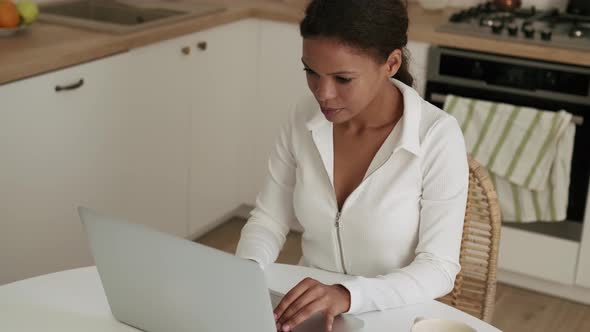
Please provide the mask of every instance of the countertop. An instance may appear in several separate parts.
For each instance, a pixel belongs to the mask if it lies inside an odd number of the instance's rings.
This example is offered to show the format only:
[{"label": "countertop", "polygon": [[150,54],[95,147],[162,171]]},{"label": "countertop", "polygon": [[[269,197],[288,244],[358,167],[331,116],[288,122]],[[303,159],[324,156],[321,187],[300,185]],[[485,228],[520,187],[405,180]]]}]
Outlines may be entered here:
[{"label": "countertop", "polygon": [[[10,38],[0,38],[0,84],[6,83],[90,61],[160,41],[195,32],[246,18],[260,18],[297,24],[301,19],[307,0],[208,0],[204,2],[224,4],[227,10],[198,18],[182,21],[127,34],[110,34],[40,22],[35,23],[26,33]],[[416,4],[410,4],[409,9],[410,22],[409,39],[433,44],[508,55],[586,66],[590,66],[590,56],[588,52],[545,46],[540,46],[449,34],[436,31],[437,27],[445,22],[450,14],[457,9],[449,9],[443,12],[432,12],[424,10]]]}]

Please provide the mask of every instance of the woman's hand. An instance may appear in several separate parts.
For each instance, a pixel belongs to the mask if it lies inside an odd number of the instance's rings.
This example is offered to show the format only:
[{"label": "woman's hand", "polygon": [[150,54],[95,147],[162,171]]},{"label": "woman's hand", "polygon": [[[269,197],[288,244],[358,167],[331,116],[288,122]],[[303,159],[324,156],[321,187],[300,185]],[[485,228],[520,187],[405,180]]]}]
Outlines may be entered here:
[{"label": "woman's hand", "polygon": [[335,316],[348,311],[350,307],[350,294],[348,290],[341,285],[325,285],[311,278],[306,278],[289,291],[274,310],[275,318],[277,322],[277,330],[282,331],[289,331],[299,324],[304,321],[317,312],[321,312],[325,315],[326,330],[331,331]]}]

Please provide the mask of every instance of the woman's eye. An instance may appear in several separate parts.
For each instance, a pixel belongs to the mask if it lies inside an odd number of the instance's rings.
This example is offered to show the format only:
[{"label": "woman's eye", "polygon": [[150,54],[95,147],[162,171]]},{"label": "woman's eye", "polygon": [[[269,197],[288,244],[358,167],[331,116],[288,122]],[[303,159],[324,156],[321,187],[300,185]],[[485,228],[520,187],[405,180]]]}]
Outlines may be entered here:
[{"label": "woman's eye", "polygon": [[[343,77],[339,76],[335,76],[336,81],[341,84],[346,84],[351,82],[352,80],[352,78]],[[311,76],[319,76],[314,71],[309,68],[303,68],[303,69],[306,73],[306,75]]]},{"label": "woman's eye", "polygon": [[315,75],[316,73],[312,70],[308,68],[304,68],[303,70],[305,71],[307,75]]},{"label": "woman's eye", "polygon": [[352,78],[340,77],[337,76],[336,79],[339,83],[346,84],[351,82],[352,80]]}]

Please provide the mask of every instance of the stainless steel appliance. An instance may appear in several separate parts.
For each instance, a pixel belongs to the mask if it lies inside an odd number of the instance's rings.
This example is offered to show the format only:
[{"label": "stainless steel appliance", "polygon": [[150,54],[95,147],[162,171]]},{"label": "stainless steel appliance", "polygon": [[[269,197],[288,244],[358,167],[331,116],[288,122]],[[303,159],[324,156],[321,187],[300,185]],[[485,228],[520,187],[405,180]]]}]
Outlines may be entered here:
[{"label": "stainless steel appliance", "polygon": [[577,15],[590,15],[590,1],[586,0],[570,0],[569,2],[567,11],[572,14]]},{"label": "stainless steel appliance", "polygon": [[577,123],[573,156],[567,216],[567,221],[552,224],[544,223],[523,224],[513,225],[530,230],[579,241],[585,213],[590,213],[584,210],[589,189],[590,169],[590,68],[525,59],[442,47],[432,47],[430,51],[425,99],[441,108],[446,95],[451,94],[467,97],[507,103],[555,111],[564,109],[575,115]]},{"label": "stainless steel appliance", "polygon": [[561,12],[557,9],[543,10],[537,10],[534,6],[519,8],[505,9],[490,1],[453,13],[446,24],[442,25],[438,30],[443,32],[466,35],[471,35],[502,40],[543,45],[549,45],[566,48],[585,50],[590,50],[590,15],[589,11],[590,1],[586,0],[572,0],[568,8],[568,12]]}]

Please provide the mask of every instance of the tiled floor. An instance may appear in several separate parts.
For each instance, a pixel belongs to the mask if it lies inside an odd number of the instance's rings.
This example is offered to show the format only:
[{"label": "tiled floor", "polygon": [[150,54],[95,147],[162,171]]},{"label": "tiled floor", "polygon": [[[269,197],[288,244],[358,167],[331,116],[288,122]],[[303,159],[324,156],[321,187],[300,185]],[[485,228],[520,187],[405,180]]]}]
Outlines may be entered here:
[{"label": "tiled floor", "polygon": [[[583,332],[590,332],[590,306],[575,303],[565,300],[502,284],[498,284],[497,297],[493,325],[506,332]],[[196,241],[233,254],[240,236],[240,231],[244,224],[245,220],[238,218],[234,218],[201,237]],[[291,233],[278,259],[280,263],[296,264],[301,256],[300,239],[300,234]]]}]

